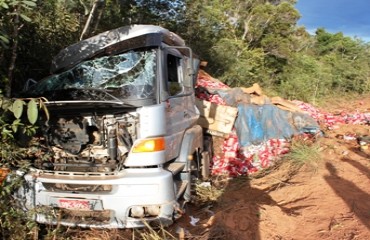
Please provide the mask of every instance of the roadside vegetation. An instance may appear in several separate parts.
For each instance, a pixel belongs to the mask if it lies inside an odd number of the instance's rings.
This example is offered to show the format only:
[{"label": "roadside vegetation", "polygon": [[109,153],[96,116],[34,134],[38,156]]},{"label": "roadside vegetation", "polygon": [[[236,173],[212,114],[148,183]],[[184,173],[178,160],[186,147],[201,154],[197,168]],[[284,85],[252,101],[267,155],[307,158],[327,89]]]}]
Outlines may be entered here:
[{"label": "roadside vegetation", "polygon": [[[21,92],[24,88],[48,75],[51,60],[61,49],[80,40],[104,31],[130,24],[147,24],[160,25],[180,34],[201,60],[208,62],[205,70],[231,87],[247,87],[257,82],[271,96],[278,96],[288,99],[296,99],[315,104],[337,96],[365,94],[370,92],[370,44],[359,39],[346,36],[342,32],[332,33],[321,28],[311,35],[304,27],[297,24],[301,14],[295,9],[295,0],[255,0],[251,1],[233,0],[217,0],[209,1],[187,0],[166,1],[152,0],[98,0],[0,0],[0,92],[0,117],[1,145],[0,168],[27,167],[27,162],[21,161],[25,156],[42,157],[47,156],[37,156],[37,142],[34,146],[21,147],[16,140],[17,135],[22,134],[30,138],[37,131],[36,122],[40,111],[47,115],[47,111],[42,104],[42,99],[10,100],[15,97],[22,98]],[[13,204],[13,197],[10,193],[22,183],[17,180],[10,184],[5,181],[0,186],[0,238],[5,239],[32,239],[36,237],[34,221],[27,221],[19,206]],[[306,165],[314,167],[319,159],[319,145],[295,140],[292,144],[292,152],[287,156],[297,168]],[[223,191],[211,186],[202,186],[197,189],[199,203],[216,201]],[[151,231],[141,235],[142,239],[161,239],[163,235]],[[61,233],[53,229],[46,229],[46,236],[53,238],[62,238]]]},{"label": "roadside vegetation", "polygon": [[308,168],[313,171],[317,170],[319,164],[322,159],[320,153],[320,149],[321,149],[319,141],[314,141],[311,139],[293,138],[291,144],[290,152],[284,156],[284,159],[290,161],[292,169],[295,171],[299,170],[300,168],[304,166]]},{"label": "roadside vegetation", "polygon": [[[313,35],[308,33],[305,27],[297,24],[301,14],[295,9],[295,0],[274,1],[268,0],[241,1],[227,0],[200,1],[190,0],[163,1],[153,0],[142,1],[134,0],[117,1],[113,0],[98,1],[86,0],[0,0],[0,87],[9,96],[17,96],[22,89],[33,80],[37,81],[49,74],[49,68],[52,57],[63,48],[84,38],[118,27],[131,24],[149,24],[160,25],[180,34],[201,59],[208,62],[206,71],[232,87],[242,86],[247,87],[256,82],[271,95],[278,95],[285,98],[315,103],[324,97],[355,93],[368,93],[370,89],[370,60],[369,44],[359,39],[346,36],[342,32],[332,33],[320,28]],[[90,15],[94,22],[88,21]]]}]

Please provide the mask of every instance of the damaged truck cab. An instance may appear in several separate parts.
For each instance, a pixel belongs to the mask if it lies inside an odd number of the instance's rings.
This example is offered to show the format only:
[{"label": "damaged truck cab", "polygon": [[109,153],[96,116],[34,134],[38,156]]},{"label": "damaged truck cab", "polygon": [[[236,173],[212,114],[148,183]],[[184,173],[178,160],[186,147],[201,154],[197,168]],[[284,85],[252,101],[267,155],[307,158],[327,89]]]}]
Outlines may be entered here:
[{"label": "damaged truck cab", "polygon": [[207,177],[209,164],[208,153],[204,151],[202,129],[197,123],[199,113],[195,105],[194,86],[198,61],[179,36],[161,27],[149,25],[133,25],[105,32],[77,43],[62,50],[54,59],[52,65],[52,75],[41,81],[28,91],[30,97],[46,97],[50,118],[41,129],[42,135],[48,150],[44,160],[35,161],[29,172],[25,175],[26,185],[19,194],[25,201],[25,208],[30,211],[37,222],[49,224],[60,224],[68,226],[118,228],[130,228],[141,227],[148,223],[168,225],[181,215],[183,204],[189,201],[195,177]]}]

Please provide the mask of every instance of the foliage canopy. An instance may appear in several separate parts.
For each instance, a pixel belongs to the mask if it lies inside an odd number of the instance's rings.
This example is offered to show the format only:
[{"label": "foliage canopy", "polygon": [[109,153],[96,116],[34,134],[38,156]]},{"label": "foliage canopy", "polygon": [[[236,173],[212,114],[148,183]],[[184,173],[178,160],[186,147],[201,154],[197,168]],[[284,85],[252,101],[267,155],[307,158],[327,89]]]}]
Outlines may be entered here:
[{"label": "foliage canopy", "polygon": [[[313,102],[329,94],[345,93],[349,92],[360,93],[370,92],[369,44],[358,39],[345,36],[341,33],[330,33],[320,27],[314,35],[310,35],[303,26],[296,25],[301,15],[295,8],[295,0],[206,0],[202,1],[188,0],[165,1],[161,0],[36,0],[0,0],[0,88],[15,94],[19,92],[29,78],[39,80],[49,74],[49,67],[52,57],[63,48],[78,41],[82,37],[86,38],[103,31],[130,24],[151,24],[160,25],[180,34],[201,58],[208,63],[207,72],[232,86],[248,86],[257,82],[270,93],[276,94],[289,99],[296,98],[309,102]],[[86,27],[85,23],[89,23],[88,32]]]}]

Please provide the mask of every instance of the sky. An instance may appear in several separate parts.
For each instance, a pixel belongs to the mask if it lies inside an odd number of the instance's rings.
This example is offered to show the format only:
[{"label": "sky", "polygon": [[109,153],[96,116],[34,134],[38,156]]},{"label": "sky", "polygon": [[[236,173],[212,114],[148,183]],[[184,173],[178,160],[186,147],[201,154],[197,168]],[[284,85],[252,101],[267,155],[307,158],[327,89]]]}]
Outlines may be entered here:
[{"label": "sky", "polygon": [[298,25],[305,26],[307,31],[313,34],[317,28],[324,27],[328,32],[333,33],[342,32],[345,36],[356,37],[370,43],[370,0],[298,0],[296,7],[301,14],[301,18],[298,22]]}]

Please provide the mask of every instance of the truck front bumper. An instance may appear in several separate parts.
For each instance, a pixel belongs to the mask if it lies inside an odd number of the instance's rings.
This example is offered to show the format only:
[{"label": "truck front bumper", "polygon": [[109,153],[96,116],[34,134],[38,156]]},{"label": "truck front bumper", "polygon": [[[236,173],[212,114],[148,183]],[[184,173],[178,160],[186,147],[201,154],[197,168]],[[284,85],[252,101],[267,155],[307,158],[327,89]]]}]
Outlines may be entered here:
[{"label": "truck front bumper", "polygon": [[37,222],[47,224],[59,224],[67,226],[92,227],[99,228],[132,228],[143,227],[147,224],[157,224],[168,225],[172,224],[179,206],[176,200],[173,180],[173,176],[170,172],[160,168],[148,168],[144,169],[128,169],[118,173],[107,175],[101,174],[71,173],[65,173],[61,174],[38,172],[25,174],[26,186],[20,190],[21,199],[25,200],[25,207],[32,215]]}]

